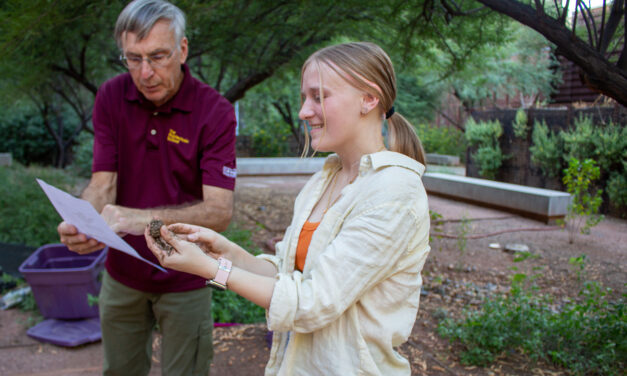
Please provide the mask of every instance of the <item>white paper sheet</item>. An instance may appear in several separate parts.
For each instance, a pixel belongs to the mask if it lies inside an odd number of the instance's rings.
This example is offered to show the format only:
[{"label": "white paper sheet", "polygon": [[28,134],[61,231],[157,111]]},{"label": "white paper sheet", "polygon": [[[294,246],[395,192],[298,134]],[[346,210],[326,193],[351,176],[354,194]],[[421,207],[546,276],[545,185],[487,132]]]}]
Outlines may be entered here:
[{"label": "white paper sheet", "polygon": [[153,266],[162,271],[167,272],[164,268],[144,258],[126,242],[121,238],[109,227],[101,216],[89,202],[75,197],[57,188],[46,183],[42,180],[36,179],[39,184],[48,197],[51,202],[64,221],[73,225],[78,229],[78,231],[107,245],[112,248],[116,249],[145,262]]}]

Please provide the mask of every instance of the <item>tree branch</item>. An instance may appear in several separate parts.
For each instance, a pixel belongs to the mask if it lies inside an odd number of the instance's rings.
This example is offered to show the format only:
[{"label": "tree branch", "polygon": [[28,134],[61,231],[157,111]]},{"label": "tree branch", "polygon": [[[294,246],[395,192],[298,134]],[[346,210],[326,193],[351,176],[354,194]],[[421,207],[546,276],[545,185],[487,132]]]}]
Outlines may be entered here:
[{"label": "tree branch", "polygon": [[591,88],[613,98],[622,104],[627,106],[627,72],[611,63],[593,47],[587,44],[575,35],[557,20],[547,15],[540,15],[530,6],[516,0],[476,0],[495,11],[508,16],[537,31],[557,46],[560,53],[582,69],[585,77],[586,84]]},{"label": "tree branch", "polygon": [[75,70],[60,66],[56,64],[51,65],[51,70],[59,72],[74,80],[83,86],[88,90],[95,96],[97,92],[97,86],[92,83],[88,80],[82,75],[75,71]]},{"label": "tree branch", "polygon": [[589,8],[582,0],[579,4],[581,9],[581,14],[584,21],[585,22],[589,40],[589,45],[594,48],[598,44],[597,35],[596,24],[593,16]]},{"label": "tree branch", "polygon": [[441,4],[450,16],[468,16],[476,13],[486,8],[483,6],[464,11],[461,8],[454,0],[441,0]]},{"label": "tree branch", "polygon": [[[606,54],[609,44],[617,29],[620,26],[621,20],[624,16],[622,12],[627,11],[627,7],[625,7],[624,0],[615,0],[612,5],[607,23],[604,30],[601,33],[599,46],[598,51],[603,54]],[[625,48],[622,49],[625,51]]]}]

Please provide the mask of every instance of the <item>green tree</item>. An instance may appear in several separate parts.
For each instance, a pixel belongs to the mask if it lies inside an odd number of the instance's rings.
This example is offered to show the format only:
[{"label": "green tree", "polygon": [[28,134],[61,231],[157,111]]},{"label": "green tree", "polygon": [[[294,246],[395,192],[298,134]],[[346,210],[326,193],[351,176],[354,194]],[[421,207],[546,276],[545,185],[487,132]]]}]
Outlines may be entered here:
[{"label": "green tree", "polygon": [[[174,1],[187,14],[190,45],[189,64],[194,74],[217,89],[232,102],[243,98],[247,91],[284,69],[298,68],[307,55],[320,46],[339,40],[371,40],[383,46],[391,55],[403,77],[419,77],[416,87],[424,89],[425,98],[435,98],[439,83],[462,68],[476,51],[486,51],[484,46],[502,44],[504,18],[486,9],[474,11],[463,4],[462,11],[448,7],[446,1],[422,0],[392,0],[388,2],[347,0],[283,0],[279,1],[241,0],[204,2],[199,0]],[[27,2],[16,0],[0,1],[0,46],[4,47],[0,60],[0,96],[8,106],[16,100],[30,100],[36,107],[58,146],[60,158],[58,165],[66,165],[68,148],[73,145],[78,134],[90,128],[91,105],[98,87],[104,80],[124,70],[118,59],[119,53],[111,35],[116,18],[126,1],[116,0],[35,0]],[[291,130],[297,129],[297,107],[271,84],[268,100]],[[63,116],[68,109],[74,112],[76,128],[63,134],[54,133],[68,123]],[[427,107],[436,108],[435,99],[425,101]],[[424,73],[437,64],[437,71],[432,74]]]},{"label": "green tree", "polygon": [[491,100],[495,92],[500,95],[519,96],[523,107],[533,106],[540,96],[547,98],[551,93],[555,84],[558,80],[557,72],[550,67],[556,62],[550,51],[550,43],[543,37],[532,30],[511,22],[505,25],[503,32],[507,39],[500,45],[485,45],[480,48],[466,66],[451,78],[451,84],[454,93],[467,110]]}]

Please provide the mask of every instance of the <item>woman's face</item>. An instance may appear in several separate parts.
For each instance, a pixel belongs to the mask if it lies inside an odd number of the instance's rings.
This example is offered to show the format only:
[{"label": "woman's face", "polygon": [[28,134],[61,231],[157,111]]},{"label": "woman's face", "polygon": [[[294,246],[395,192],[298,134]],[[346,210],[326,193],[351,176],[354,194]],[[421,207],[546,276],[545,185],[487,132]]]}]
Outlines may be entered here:
[{"label": "woman's face", "polygon": [[[302,106],[299,114],[299,118],[308,122],[310,126],[311,145],[314,150],[325,152],[339,152],[349,146],[359,129],[358,126],[364,93],[349,84],[327,65],[322,63],[318,64],[311,62],[303,72],[301,93],[302,99]],[[324,103],[324,116],[322,109],[322,103]]]}]

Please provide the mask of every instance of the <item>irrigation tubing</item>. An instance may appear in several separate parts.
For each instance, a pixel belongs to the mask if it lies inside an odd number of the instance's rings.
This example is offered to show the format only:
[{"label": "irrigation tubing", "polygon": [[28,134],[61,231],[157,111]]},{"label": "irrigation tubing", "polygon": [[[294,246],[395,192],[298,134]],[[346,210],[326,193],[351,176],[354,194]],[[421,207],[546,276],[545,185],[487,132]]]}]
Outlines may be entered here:
[{"label": "irrigation tubing", "polygon": [[558,226],[552,226],[550,227],[543,227],[525,228],[504,230],[491,233],[467,236],[453,235],[444,233],[436,232],[431,232],[430,235],[437,237],[453,239],[463,238],[468,239],[477,239],[489,237],[499,235],[505,233],[516,232],[539,231],[553,231],[562,229],[564,227]]}]

